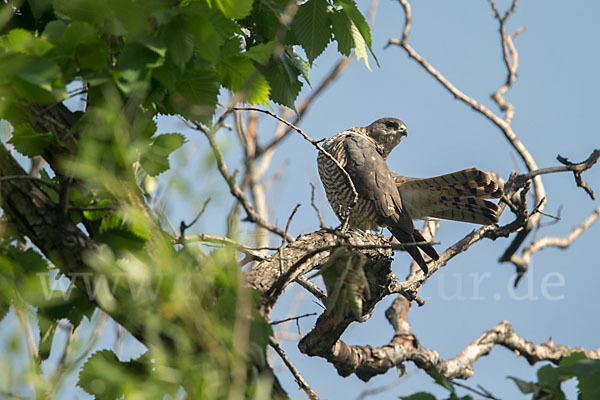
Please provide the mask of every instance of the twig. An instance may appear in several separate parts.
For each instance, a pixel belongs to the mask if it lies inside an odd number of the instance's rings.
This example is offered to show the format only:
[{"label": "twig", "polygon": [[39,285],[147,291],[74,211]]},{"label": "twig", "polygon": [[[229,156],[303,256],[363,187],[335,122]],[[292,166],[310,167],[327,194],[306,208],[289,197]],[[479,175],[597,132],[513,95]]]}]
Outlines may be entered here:
[{"label": "twig", "polygon": [[590,168],[597,162],[600,157],[600,149],[595,149],[588,159],[580,163],[573,163],[568,160],[560,155],[557,156],[557,160],[566,166],[567,169],[573,171],[577,186],[582,187],[590,196],[595,201],[595,196],[593,191],[587,183],[582,180],[581,175],[582,172]]},{"label": "twig", "polygon": [[196,223],[203,214],[205,211],[207,206],[211,199],[209,198],[207,199],[206,199],[202,206],[200,210],[190,224],[187,224],[182,220],[180,224],[180,237],[185,238],[185,231]]},{"label": "twig", "polygon": [[269,345],[274,349],[291,372],[300,388],[306,393],[310,400],[318,400],[319,398],[315,392],[311,388],[288,358],[283,350],[277,342],[273,338],[269,338]]},{"label": "twig", "polygon": [[507,20],[514,12],[517,5],[517,0],[513,0],[510,8],[505,12],[504,16],[501,16],[495,4],[494,0],[489,0],[492,9],[496,18],[499,22],[499,29],[501,40],[504,63],[507,69],[507,78],[504,84],[491,96],[505,114],[504,120],[510,125],[514,116],[515,108],[512,104],[505,102],[504,95],[516,81],[517,77],[516,72],[518,68],[518,53],[513,43],[512,39],[520,34],[525,28],[520,28],[512,34],[508,35],[505,30],[505,25]]},{"label": "twig", "polygon": [[284,231],[266,221],[257,213],[252,205],[235,181],[234,176],[230,173],[224,160],[222,152],[215,139],[214,133],[198,123],[195,123],[196,128],[204,133],[207,138],[215,156],[218,169],[228,185],[231,193],[241,204],[247,214],[247,218],[249,222],[253,222],[262,227],[282,237],[285,237],[289,242],[293,242],[294,238],[290,235],[285,235]]},{"label": "twig", "polygon": [[283,248],[283,244],[284,246],[286,240],[285,237],[288,236],[288,232],[291,224],[291,222],[297,211],[301,205],[302,204],[298,203],[293,210],[286,224],[285,230],[284,232],[285,234],[281,244],[280,249]]},{"label": "twig", "polygon": [[319,222],[320,228],[323,229],[326,227],[323,219],[318,208],[315,203],[315,185],[311,182],[310,181],[311,191],[311,205],[317,214],[317,215]]},{"label": "twig", "polygon": [[54,183],[37,177],[26,175],[11,175],[9,176],[4,176],[0,177],[0,182],[2,181],[17,180],[29,180],[37,182],[46,186],[56,191],[57,192],[61,191],[60,190],[59,186]]},{"label": "twig", "polygon": [[327,298],[327,294],[321,289],[305,277],[303,276],[298,276],[293,280],[297,283],[312,294],[324,304],[325,304]]},{"label": "twig", "polygon": [[500,399],[494,396],[487,390],[481,386],[478,386],[478,390],[462,383],[461,383],[454,380],[453,379],[452,384],[463,388],[471,392],[488,399],[495,400],[500,400]]},{"label": "twig", "polygon": [[296,321],[302,318],[317,315],[317,313],[308,313],[299,316],[287,318],[285,319],[272,322],[270,322],[270,325],[277,325],[286,322],[292,321]]},{"label": "twig", "polygon": [[[301,205],[299,202],[295,207],[290,216],[288,219],[284,233],[285,233],[283,238],[282,239],[279,249],[279,253],[281,256],[286,241],[285,237],[288,236],[288,231],[292,220],[298,209]],[[282,273],[283,267],[283,259],[280,255],[279,259],[280,269],[280,273]]]},{"label": "twig", "polygon": [[545,237],[535,240],[524,249],[521,258],[515,255],[513,258],[513,262],[517,262],[519,266],[528,265],[531,260],[531,256],[535,253],[547,247],[557,247],[563,249],[568,248],[582,233],[593,225],[600,216],[600,207],[598,207],[578,226],[572,229],[570,233],[564,237]]},{"label": "twig", "polygon": [[247,246],[242,243],[229,238],[216,235],[206,234],[196,234],[192,235],[187,235],[184,237],[178,237],[173,241],[178,244],[182,244],[185,242],[204,242],[217,243],[230,246],[235,248],[241,252],[250,255],[256,260],[262,260],[266,258],[261,253],[262,250],[279,250],[279,247],[257,247],[255,248]]},{"label": "twig", "polygon": [[346,180],[346,181],[350,187],[353,194],[353,198],[348,208],[346,218],[343,224],[342,231],[347,230],[350,213],[352,209],[358,201],[358,193],[354,184],[350,176],[343,166],[339,162],[339,161],[323,148],[319,143],[320,142],[311,138],[299,128],[288,121],[267,110],[253,107],[235,107],[234,110],[256,111],[264,113],[273,117],[301,134],[305,140],[306,140],[314,146],[323,154],[333,162],[338,168]]},{"label": "twig", "polygon": [[35,364],[39,366],[40,358],[39,351],[37,346],[31,325],[29,321],[29,317],[27,314],[27,309],[23,310],[21,306],[13,304],[13,309],[20,322],[22,326],[25,331],[25,336],[29,351],[32,358]]}]

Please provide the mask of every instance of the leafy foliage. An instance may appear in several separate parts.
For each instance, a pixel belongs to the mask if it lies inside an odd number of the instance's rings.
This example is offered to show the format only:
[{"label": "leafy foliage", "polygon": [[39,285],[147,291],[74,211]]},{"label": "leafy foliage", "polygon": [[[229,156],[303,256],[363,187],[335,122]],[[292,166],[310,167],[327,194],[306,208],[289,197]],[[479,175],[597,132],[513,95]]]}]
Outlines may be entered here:
[{"label": "leafy foliage", "polygon": [[578,383],[579,398],[583,400],[597,399],[600,395],[600,361],[586,358],[585,353],[574,353],[569,356],[562,359],[558,368],[548,364],[537,371],[538,382],[528,382],[514,377],[510,377],[515,383],[521,392],[525,394],[531,394],[533,400],[554,400],[567,399],[561,388],[561,384],[565,381],[576,378]]},{"label": "leafy foliage", "polygon": [[[243,286],[243,275],[230,249],[206,254],[196,247],[174,245],[172,233],[163,227],[148,205],[151,196],[139,184],[170,169],[169,156],[187,143],[183,134],[157,132],[156,118],[161,115],[176,115],[211,126],[223,94],[229,90],[236,100],[253,104],[281,104],[292,108],[312,65],[334,37],[333,15],[341,13],[347,17],[335,23],[335,29],[351,33],[343,39],[344,54],[363,54],[370,45],[370,33],[354,3],[322,0],[303,2],[251,0],[25,0],[12,9],[4,7],[0,36],[0,117],[13,126],[9,143],[24,157],[43,156],[50,165],[39,173],[46,184],[35,182],[69,223],[84,231],[92,244],[82,255],[82,271],[67,271],[64,257],[53,251],[40,252],[19,233],[3,226],[13,226],[7,213],[2,216],[0,251],[0,316],[4,316],[11,306],[37,323],[39,335],[37,364],[57,351],[55,337],[62,323],[76,329],[100,307],[129,329],[148,348],[145,357],[123,362],[110,351],[99,351],[88,359],[80,372],[79,387],[99,398],[172,396],[181,389],[191,398],[225,398],[231,390],[269,398],[273,386],[265,358],[271,327],[256,310],[257,295]],[[37,380],[34,388],[41,397],[52,397],[60,381]],[[75,370],[81,366],[81,359],[66,351],[56,372]],[[74,112],[64,107],[63,101],[71,97],[80,98],[85,110]],[[55,248],[63,246],[62,238],[56,238]],[[308,61],[295,50],[302,49]]]}]

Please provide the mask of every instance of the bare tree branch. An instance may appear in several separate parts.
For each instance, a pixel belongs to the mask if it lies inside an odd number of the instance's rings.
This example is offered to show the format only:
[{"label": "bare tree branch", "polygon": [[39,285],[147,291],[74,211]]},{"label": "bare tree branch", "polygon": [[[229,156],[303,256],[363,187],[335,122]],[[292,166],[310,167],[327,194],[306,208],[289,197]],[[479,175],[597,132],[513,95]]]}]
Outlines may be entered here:
[{"label": "bare tree branch", "polygon": [[509,322],[503,321],[474,340],[468,345],[453,359],[443,360],[438,352],[422,347],[415,336],[411,334],[396,334],[388,344],[381,347],[361,346],[351,346],[339,340],[330,348],[314,355],[319,355],[325,358],[335,366],[341,376],[347,376],[353,373],[362,380],[367,381],[374,376],[385,373],[390,369],[408,361],[412,361],[420,368],[428,372],[437,372],[449,379],[467,379],[474,375],[473,363],[483,356],[488,355],[495,345],[504,347],[523,357],[532,365],[540,361],[548,361],[558,364],[562,358],[576,352],[584,352],[587,358],[600,359],[600,349],[590,350],[557,345],[550,339],[545,343],[539,345],[528,341],[515,333]]},{"label": "bare tree branch", "polygon": [[600,207],[598,207],[578,226],[572,229],[570,233],[564,237],[545,237],[535,240],[525,247],[521,256],[514,255],[511,260],[512,262],[516,263],[518,267],[526,269],[530,262],[533,254],[547,247],[557,247],[563,249],[568,248],[585,230],[589,229],[600,216]]}]

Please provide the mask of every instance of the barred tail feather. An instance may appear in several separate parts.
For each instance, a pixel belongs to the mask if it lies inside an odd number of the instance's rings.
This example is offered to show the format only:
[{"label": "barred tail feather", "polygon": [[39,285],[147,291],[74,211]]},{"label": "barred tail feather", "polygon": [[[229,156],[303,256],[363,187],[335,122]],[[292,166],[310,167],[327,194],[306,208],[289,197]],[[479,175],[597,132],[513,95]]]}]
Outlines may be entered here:
[{"label": "barred tail feather", "polygon": [[393,176],[402,199],[403,205],[412,217],[418,219],[433,217],[480,224],[485,225],[497,223],[501,213],[500,207],[496,204],[483,199],[501,198],[503,194],[502,190],[489,174],[474,168],[464,170],[436,177],[423,179],[405,177],[395,174]]},{"label": "barred tail feather", "polygon": [[501,198],[503,194],[502,190],[489,174],[476,168],[471,168],[431,178],[407,178],[393,173],[393,177],[399,187],[408,190],[429,190],[440,191],[450,196],[489,198]]},{"label": "barred tail feather", "polygon": [[438,203],[428,214],[432,217],[479,224],[486,225],[497,223],[499,219],[501,210],[497,204],[486,200],[467,197],[451,197],[441,196]]}]

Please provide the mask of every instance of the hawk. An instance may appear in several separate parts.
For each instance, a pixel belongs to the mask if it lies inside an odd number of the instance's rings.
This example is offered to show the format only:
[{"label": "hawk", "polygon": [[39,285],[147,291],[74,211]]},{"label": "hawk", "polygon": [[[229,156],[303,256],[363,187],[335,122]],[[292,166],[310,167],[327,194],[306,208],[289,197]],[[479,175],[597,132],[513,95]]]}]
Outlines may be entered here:
[{"label": "hawk", "polygon": [[[487,173],[474,168],[426,179],[404,177],[391,171],[385,161],[393,149],[407,134],[406,126],[401,120],[389,117],[379,119],[367,126],[351,128],[328,139],[323,144],[324,150],[334,157],[350,176],[358,194],[358,201],[350,211],[349,227],[364,230],[376,230],[380,227],[387,227],[395,238],[402,243],[427,242],[413,224],[413,218],[434,217],[481,224],[497,223],[500,213],[499,205],[483,199],[502,197],[502,191]],[[329,202],[339,219],[343,222],[354,197],[350,186],[338,166],[320,151],[317,160],[319,174]],[[436,261],[440,257],[431,245],[425,243],[405,248],[426,275],[428,270],[420,250]]]}]

